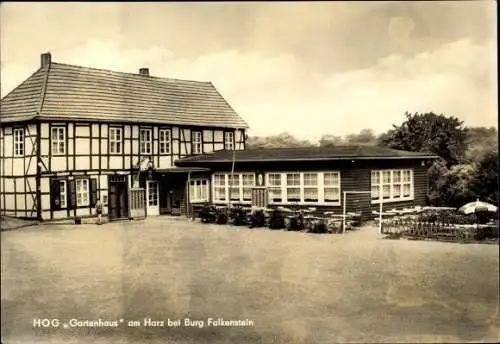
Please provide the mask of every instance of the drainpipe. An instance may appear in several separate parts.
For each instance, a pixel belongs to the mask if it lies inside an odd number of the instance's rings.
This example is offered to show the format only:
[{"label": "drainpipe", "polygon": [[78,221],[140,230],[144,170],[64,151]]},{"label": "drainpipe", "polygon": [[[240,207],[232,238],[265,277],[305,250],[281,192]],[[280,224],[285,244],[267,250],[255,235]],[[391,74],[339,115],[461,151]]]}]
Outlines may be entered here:
[{"label": "drainpipe", "polygon": [[186,196],[187,194],[187,208],[186,215],[189,220],[190,217],[191,202],[190,199],[190,187],[191,173],[189,169],[188,170],[187,188]]},{"label": "drainpipe", "polygon": [[41,191],[41,182],[42,166],[43,164],[41,160],[41,126],[38,120],[36,123],[36,134],[37,132],[36,139],[36,197],[37,221],[43,221],[42,216],[42,207],[41,200],[42,202]]}]

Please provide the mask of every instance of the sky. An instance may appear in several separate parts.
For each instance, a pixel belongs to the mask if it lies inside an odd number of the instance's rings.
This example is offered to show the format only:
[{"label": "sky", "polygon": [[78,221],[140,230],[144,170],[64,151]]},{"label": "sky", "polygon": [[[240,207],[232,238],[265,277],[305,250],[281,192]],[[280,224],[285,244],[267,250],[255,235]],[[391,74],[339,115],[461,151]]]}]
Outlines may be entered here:
[{"label": "sky", "polygon": [[63,63],[135,73],[142,67],[149,67],[151,75],[192,80],[211,81],[242,118],[249,124],[249,135],[264,136],[287,132],[299,138],[314,140],[325,134],[342,136],[368,128],[379,134],[403,122],[405,112],[434,112],[457,117],[469,126],[498,126],[496,4],[492,1],[339,2],[228,2],[87,3],[35,3],[1,2],[0,7],[0,32],[1,92],[2,98],[40,67],[40,53],[51,52],[53,61]]}]

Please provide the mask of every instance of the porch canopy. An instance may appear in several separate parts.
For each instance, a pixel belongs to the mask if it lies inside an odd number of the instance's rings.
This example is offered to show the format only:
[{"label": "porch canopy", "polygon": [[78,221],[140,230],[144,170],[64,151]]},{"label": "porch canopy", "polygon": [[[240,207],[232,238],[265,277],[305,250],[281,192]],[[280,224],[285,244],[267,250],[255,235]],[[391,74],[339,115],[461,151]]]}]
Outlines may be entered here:
[{"label": "porch canopy", "polygon": [[153,173],[162,174],[167,174],[176,173],[174,174],[183,173],[206,172],[208,172],[211,170],[209,168],[193,167],[173,167],[169,168],[157,169],[153,170]]}]

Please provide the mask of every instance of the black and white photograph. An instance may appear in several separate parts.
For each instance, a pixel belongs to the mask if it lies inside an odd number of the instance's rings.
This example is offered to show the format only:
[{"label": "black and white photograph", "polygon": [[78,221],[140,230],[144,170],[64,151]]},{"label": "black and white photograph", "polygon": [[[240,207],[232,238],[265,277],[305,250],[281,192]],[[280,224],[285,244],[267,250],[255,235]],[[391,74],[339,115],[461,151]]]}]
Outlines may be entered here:
[{"label": "black and white photograph", "polygon": [[500,341],[500,304],[497,2],[487,0],[468,1],[124,2],[0,2],[0,96],[1,344],[165,344],[487,343]]}]

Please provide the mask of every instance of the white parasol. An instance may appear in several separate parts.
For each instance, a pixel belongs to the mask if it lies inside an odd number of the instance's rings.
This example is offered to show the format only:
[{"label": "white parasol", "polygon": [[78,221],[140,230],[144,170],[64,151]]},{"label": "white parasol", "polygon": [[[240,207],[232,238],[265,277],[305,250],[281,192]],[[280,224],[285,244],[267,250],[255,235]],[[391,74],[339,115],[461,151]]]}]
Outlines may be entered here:
[{"label": "white parasol", "polygon": [[486,202],[479,201],[479,199],[478,199],[474,202],[470,202],[459,208],[459,211],[465,214],[469,214],[479,212],[477,211],[496,212],[498,208],[494,205]]}]

